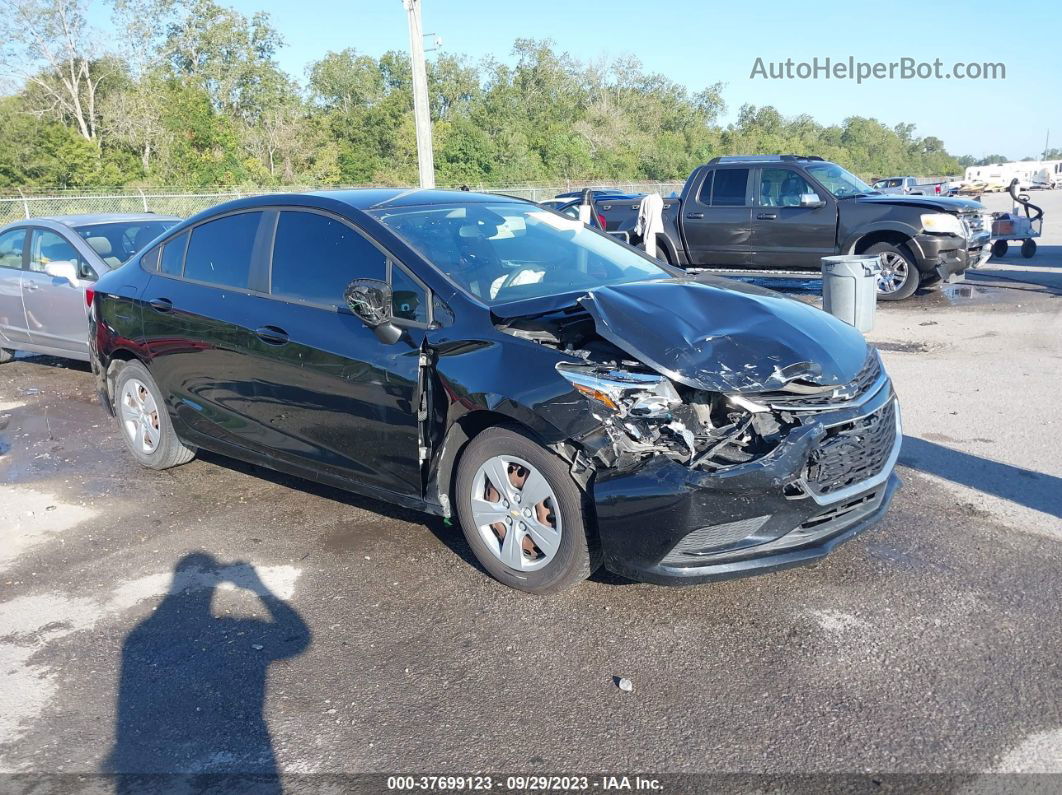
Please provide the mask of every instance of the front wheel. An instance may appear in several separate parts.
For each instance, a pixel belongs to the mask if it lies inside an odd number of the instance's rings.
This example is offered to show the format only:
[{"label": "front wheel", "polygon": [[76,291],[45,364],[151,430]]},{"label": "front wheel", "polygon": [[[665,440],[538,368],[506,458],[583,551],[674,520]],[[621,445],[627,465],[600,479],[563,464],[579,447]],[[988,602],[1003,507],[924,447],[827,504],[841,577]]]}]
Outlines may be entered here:
[{"label": "front wheel", "polygon": [[1021,246],[1021,254],[1023,258],[1030,258],[1035,255],[1037,248],[1036,242],[1032,239],[1025,239]]},{"label": "front wheel", "polygon": [[582,492],[571,476],[564,460],[523,434],[507,428],[497,427],[485,430],[468,444],[458,466],[455,491],[457,513],[464,535],[481,565],[500,582],[516,589],[538,594],[556,593],[571,588],[591,574],[601,562],[596,542],[587,532]]},{"label": "front wheel", "polygon": [[162,470],[186,463],[194,457],[195,451],[182,443],[173,428],[160,391],[145,366],[139,362],[133,361],[123,366],[116,379],[114,397],[115,412],[124,442],[136,459],[145,467]]},{"label": "front wheel", "polygon": [[919,286],[920,275],[913,257],[905,246],[898,246],[887,243],[878,243],[869,247],[863,254],[871,256],[878,255],[881,265],[881,271],[877,278],[877,291],[879,300],[892,301],[905,299],[911,296]]}]

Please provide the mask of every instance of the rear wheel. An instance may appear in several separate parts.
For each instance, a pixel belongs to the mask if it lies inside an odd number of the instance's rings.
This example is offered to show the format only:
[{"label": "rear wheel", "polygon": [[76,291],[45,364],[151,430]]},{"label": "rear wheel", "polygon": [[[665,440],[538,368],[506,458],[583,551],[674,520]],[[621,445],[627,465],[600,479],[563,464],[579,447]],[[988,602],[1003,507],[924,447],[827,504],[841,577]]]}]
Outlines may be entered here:
[{"label": "rear wheel", "polygon": [[1008,244],[1006,240],[996,240],[992,245],[992,256],[998,258],[1002,258],[1006,255],[1008,248]]},{"label": "rear wheel", "polygon": [[910,297],[919,286],[920,275],[913,257],[905,246],[898,246],[883,242],[872,245],[863,253],[867,255],[878,255],[881,265],[881,271],[877,280],[877,291],[879,300],[887,301],[900,300]]},{"label": "rear wheel", "polygon": [[145,366],[139,362],[130,362],[122,367],[115,384],[114,406],[120,430],[127,447],[141,464],[149,468],[162,470],[186,463],[194,457],[195,451],[182,443],[174,431],[161,394]]},{"label": "rear wheel", "polygon": [[15,351],[11,349],[0,348],[0,364],[10,362],[15,356]]},{"label": "rear wheel", "polygon": [[464,535],[480,563],[494,578],[513,588],[541,595],[567,590],[590,575],[601,562],[595,539],[588,537],[582,493],[562,459],[523,434],[507,428],[496,427],[485,430],[469,443],[458,465],[455,494],[458,515]]}]

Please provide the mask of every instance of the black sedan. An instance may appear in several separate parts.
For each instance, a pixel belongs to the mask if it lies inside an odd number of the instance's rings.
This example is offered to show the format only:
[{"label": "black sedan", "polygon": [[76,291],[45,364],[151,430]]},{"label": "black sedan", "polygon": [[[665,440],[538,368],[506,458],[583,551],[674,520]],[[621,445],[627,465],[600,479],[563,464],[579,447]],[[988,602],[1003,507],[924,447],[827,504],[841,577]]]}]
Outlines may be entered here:
[{"label": "black sedan", "polygon": [[692,583],[812,562],[881,517],[898,482],[893,470],[900,443],[899,414],[891,382],[860,334],[817,309],[761,289],[706,276],[690,278],[593,229],[522,200],[463,192],[384,189],[252,197],[216,207],[170,229],[162,239],[89,290],[92,362],[103,404],[114,417],[131,452],[143,465],[161,469],[188,462],[199,447],[442,516],[455,516],[483,568],[511,587],[544,594],[570,587],[603,565],[628,577],[659,583]]}]

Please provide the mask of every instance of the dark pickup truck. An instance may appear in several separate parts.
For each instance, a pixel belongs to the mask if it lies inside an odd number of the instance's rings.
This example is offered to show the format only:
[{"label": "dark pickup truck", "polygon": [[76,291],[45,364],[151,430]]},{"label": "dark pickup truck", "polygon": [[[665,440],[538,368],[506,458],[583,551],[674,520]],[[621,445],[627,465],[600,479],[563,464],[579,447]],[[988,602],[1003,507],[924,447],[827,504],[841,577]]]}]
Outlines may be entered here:
[{"label": "dark pickup truck", "polygon": [[[978,202],[960,198],[882,195],[842,167],[813,156],[777,155],[718,157],[692,171],[679,197],[664,199],[663,234],[658,236],[658,256],[679,267],[769,270],[820,271],[821,257],[839,254],[878,254],[883,269],[878,281],[879,298],[893,301],[911,296],[920,285],[928,285],[982,264],[990,252],[984,207]],[[633,239],[639,201],[602,198],[595,203],[608,232],[628,232]]]}]

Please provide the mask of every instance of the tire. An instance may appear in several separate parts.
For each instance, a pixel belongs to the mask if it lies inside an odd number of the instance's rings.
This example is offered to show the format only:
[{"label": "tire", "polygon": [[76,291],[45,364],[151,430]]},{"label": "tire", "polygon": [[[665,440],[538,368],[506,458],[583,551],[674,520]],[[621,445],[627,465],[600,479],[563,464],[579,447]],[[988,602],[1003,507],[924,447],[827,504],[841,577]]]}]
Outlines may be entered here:
[{"label": "tire", "polygon": [[133,361],[123,366],[116,379],[113,402],[120,434],[127,447],[140,464],[148,468],[159,470],[171,468],[188,462],[195,456],[195,450],[184,445],[176,435],[160,391],[145,366],[139,362]]},{"label": "tire", "polygon": [[1035,240],[1027,239],[1023,241],[1021,248],[1021,253],[1022,257],[1027,259],[1032,257],[1036,254],[1037,246]]},{"label": "tire", "polygon": [[[565,461],[522,433],[505,427],[491,427],[479,434],[467,445],[458,464],[454,498],[460,523],[466,539],[480,564],[498,581],[515,589],[537,594],[550,594],[570,589],[589,576],[600,564],[600,553],[596,539],[588,533],[584,494],[571,476]],[[545,497],[533,506],[519,506],[525,488]],[[478,493],[480,497],[475,508],[472,501]],[[507,479],[500,487],[493,480]],[[506,546],[506,537],[513,541]],[[484,521],[497,518],[497,522]]]},{"label": "tire", "polygon": [[992,256],[996,258],[1002,258],[1006,255],[1008,248],[1008,244],[1006,240],[995,240],[992,245]]},{"label": "tire", "polygon": [[885,269],[878,279],[877,298],[883,301],[896,301],[908,298],[917,290],[921,277],[912,255],[905,245],[898,246],[882,242],[871,246],[862,253],[866,255],[883,255],[882,264]]},{"label": "tire", "polygon": [[0,364],[6,363],[14,359],[16,353],[13,349],[0,348]]}]

